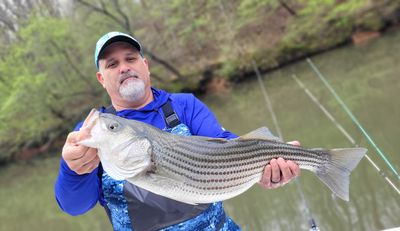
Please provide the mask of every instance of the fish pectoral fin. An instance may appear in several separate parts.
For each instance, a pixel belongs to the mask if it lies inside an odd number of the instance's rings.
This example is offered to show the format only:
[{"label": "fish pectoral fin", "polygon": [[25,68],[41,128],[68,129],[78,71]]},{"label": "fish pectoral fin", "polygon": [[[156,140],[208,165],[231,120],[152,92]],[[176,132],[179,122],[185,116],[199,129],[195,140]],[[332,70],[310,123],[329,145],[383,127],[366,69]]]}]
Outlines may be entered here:
[{"label": "fish pectoral fin", "polygon": [[198,204],[191,201],[184,200],[179,194],[182,188],[184,188],[185,183],[183,181],[179,181],[171,178],[152,173],[148,173],[143,176],[136,179],[131,182],[134,184],[158,195],[166,197],[174,200],[193,205],[197,205]]},{"label": "fish pectoral fin", "polygon": [[267,127],[261,127],[244,135],[239,137],[239,140],[257,139],[268,140],[283,142],[282,141],[279,137],[274,136],[271,132]]},{"label": "fish pectoral fin", "polygon": [[148,176],[147,177],[153,182],[162,187],[169,188],[177,188],[182,186],[183,184],[183,182],[180,182],[168,177],[163,176],[156,174],[151,173],[146,175]]}]

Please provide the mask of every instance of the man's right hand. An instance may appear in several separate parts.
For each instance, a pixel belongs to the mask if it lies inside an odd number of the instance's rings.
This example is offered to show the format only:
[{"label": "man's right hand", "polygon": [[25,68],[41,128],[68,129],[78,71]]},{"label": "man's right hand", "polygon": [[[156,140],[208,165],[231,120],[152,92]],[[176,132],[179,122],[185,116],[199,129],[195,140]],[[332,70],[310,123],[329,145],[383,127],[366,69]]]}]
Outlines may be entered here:
[{"label": "man's right hand", "polygon": [[78,144],[79,141],[86,139],[90,137],[90,130],[87,126],[89,120],[93,113],[93,110],[87,117],[84,122],[80,130],[69,133],[63,148],[62,152],[62,156],[69,168],[75,172],[80,175],[87,173],[91,173],[99,164],[100,162],[97,149],[88,147]]},{"label": "man's right hand", "polygon": [[69,134],[63,148],[62,152],[62,156],[65,161],[70,169],[74,171],[79,175],[92,172],[99,164],[100,160],[97,154],[97,149],[91,148],[79,144],[77,143],[85,138],[85,131],[74,131]]}]

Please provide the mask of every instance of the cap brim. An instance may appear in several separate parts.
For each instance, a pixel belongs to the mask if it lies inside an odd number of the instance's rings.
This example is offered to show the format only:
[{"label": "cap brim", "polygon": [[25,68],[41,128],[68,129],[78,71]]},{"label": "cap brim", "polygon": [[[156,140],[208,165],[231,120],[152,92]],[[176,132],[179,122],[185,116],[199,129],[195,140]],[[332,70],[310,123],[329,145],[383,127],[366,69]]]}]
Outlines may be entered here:
[{"label": "cap brim", "polygon": [[128,37],[123,35],[118,35],[111,38],[105,43],[103,45],[100,50],[98,54],[97,60],[98,60],[102,57],[103,53],[107,47],[109,45],[115,42],[125,42],[130,44],[133,46],[142,54],[141,47],[139,43],[131,38]]}]

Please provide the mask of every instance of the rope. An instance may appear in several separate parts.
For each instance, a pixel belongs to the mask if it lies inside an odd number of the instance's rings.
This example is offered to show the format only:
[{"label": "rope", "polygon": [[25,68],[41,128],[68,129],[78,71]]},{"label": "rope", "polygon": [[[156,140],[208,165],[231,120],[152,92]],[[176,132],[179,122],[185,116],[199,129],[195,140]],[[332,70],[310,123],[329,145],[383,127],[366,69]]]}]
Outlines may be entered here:
[{"label": "rope", "polygon": [[344,102],[335,91],[313,62],[312,62],[310,58],[307,58],[306,60],[316,74],[329,90],[348,115],[357,126],[368,141],[375,149],[380,156],[385,162],[400,181],[400,176],[396,170],[392,165],[385,155],[379,148],[361,125],[360,123],[352,113],[349,109]]},{"label": "rope", "polygon": [[[323,112],[334,124],[342,133],[349,141],[351,143],[355,146],[357,147],[358,146],[355,141],[351,136],[335,119],[318,100],[305,86],[297,77],[294,73],[292,77],[297,83],[305,92],[310,98]],[[380,174],[395,190],[399,194],[400,194],[400,190],[395,185],[385,174],[378,166],[377,164],[373,162],[371,158],[367,155],[365,155],[368,161]]]}]

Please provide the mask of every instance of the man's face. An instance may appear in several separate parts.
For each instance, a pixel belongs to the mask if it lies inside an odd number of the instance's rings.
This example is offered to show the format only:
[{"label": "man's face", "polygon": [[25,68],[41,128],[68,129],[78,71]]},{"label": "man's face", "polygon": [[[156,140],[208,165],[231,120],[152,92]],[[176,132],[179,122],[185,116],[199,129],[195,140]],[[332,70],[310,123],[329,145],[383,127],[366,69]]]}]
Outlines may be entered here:
[{"label": "man's face", "polygon": [[99,60],[99,72],[97,72],[97,77],[99,81],[107,91],[113,103],[121,104],[122,105],[128,103],[140,103],[145,97],[148,92],[151,91],[150,74],[148,67],[148,63],[146,59],[141,57],[139,52],[130,44],[123,42],[116,42],[108,45]]}]

